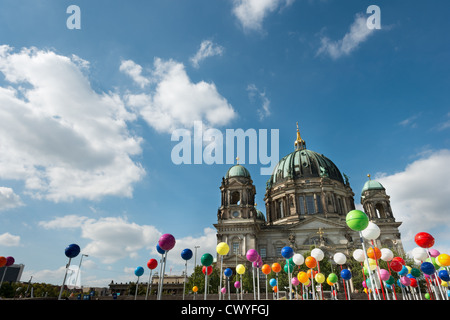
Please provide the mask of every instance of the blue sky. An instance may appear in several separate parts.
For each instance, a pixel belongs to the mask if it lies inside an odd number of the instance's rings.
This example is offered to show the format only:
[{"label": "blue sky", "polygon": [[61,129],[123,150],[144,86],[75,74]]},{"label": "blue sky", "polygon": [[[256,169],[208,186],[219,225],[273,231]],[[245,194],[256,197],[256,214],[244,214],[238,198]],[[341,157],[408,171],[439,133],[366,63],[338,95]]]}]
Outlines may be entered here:
[{"label": "blue sky", "polygon": [[[415,246],[412,240],[416,232],[427,231],[435,236],[437,250],[450,253],[448,223],[450,163],[449,39],[448,3],[442,2],[299,0],[235,1],[171,0],[164,1],[0,1],[0,255],[13,257],[26,266],[22,279],[61,284],[67,259],[63,251],[68,244],[76,242],[89,257],[83,260],[83,285],[104,286],[111,281],[135,281],[133,270],[157,255],[154,247],[161,233],[173,233],[178,243],[169,256],[168,268],[178,275],[185,267],[178,254],[185,248],[200,245],[198,256],[205,252],[214,253],[216,241],[214,226],[220,201],[219,183],[231,164],[174,164],[170,155],[177,142],[170,139],[175,129],[192,129],[194,120],[225,133],[226,129],[279,130],[279,159],[293,151],[297,121],[308,148],[326,155],[348,176],[358,205],[360,192],[369,173],[386,187],[396,219],[404,222],[400,229],[405,247],[410,252]],[[261,164],[243,164],[250,170],[256,188],[258,208],[264,212],[265,184],[269,176],[260,174]],[[380,8],[381,29],[368,29],[366,23],[371,14],[366,12],[371,4]],[[80,7],[80,29],[69,29],[66,22],[74,14],[65,12],[71,4]]]}]

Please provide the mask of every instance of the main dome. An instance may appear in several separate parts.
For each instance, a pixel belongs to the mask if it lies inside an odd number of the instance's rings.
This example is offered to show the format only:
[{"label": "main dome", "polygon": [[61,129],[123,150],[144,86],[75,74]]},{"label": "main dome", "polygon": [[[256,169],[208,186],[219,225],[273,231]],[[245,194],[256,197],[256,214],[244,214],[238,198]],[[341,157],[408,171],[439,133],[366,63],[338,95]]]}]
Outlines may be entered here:
[{"label": "main dome", "polygon": [[338,181],[344,184],[344,181],[341,173],[335,164],[329,159],[323,155],[303,147],[302,149],[298,149],[282,158],[276,166],[268,183],[268,188],[287,179],[299,179],[325,177]]}]

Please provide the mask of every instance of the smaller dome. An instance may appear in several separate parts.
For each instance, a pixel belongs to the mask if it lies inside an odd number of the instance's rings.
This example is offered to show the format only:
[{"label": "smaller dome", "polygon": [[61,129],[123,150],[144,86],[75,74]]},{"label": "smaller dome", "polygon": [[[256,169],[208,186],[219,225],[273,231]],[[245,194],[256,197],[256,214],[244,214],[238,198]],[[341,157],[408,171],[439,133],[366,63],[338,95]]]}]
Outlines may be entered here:
[{"label": "smaller dome", "polygon": [[225,178],[237,177],[237,176],[250,178],[250,174],[248,170],[244,167],[241,165],[238,164],[233,166],[227,171]]},{"label": "smaller dome", "polygon": [[364,185],[362,190],[361,193],[362,195],[365,191],[374,190],[385,190],[385,189],[382,184],[376,181],[372,180],[368,180]]},{"label": "smaller dome", "polygon": [[256,214],[256,219],[265,221],[265,217],[264,215],[260,210],[256,209],[257,215]]}]

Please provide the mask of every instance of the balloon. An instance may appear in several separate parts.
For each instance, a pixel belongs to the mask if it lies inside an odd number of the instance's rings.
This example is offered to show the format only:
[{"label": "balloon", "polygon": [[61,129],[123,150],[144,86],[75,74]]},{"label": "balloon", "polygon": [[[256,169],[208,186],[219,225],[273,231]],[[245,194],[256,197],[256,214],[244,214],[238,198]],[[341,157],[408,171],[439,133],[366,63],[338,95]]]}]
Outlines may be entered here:
[{"label": "balloon", "polygon": [[195,285],[192,289],[193,292],[197,292],[198,291],[198,287],[196,286]]},{"label": "balloon", "polygon": [[420,277],[421,273],[419,269],[415,268],[411,268],[410,273],[412,276],[418,278],[416,277]]},{"label": "balloon", "polygon": [[448,281],[450,281],[450,279],[448,271],[444,269],[443,269],[439,271],[438,275],[440,279],[447,282]]},{"label": "balloon", "polygon": [[165,249],[164,251],[159,245],[158,243],[156,246],[156,248],[158,252],[158,253],[163,254],[165,253]]},{"label": "balloon", "polygon": [[428,300],[430,299],[430,294],[429,293],[425,293],[424,297]]},{"label": "balloon", "polygon": [[248,261],[253,262],[257,260],[259,255],[257,251],[254,249],[249,249],[247,252],[246,256],[247,260],[250,260]]},{"label": "balloon", "polygon": [[317,262],[315,258],[311,256],[308,256],[305,260],[305,265],[309,268],[315,268],[317,264]]},{"label": "balloon", "polygon": [[221,289],[221,293],[224,293],[225,295],[226,291],[226,288],[224,287],[222,288]]},{"label": "balloon", "polygon": [[312,277],[316,277],[314,276],[319,272],[312,269],[308,269],[306,273],[307,273],[308,279],[311,279],[311,275],[312,273]]},{"label": "balloon", "polygon": [[271,278],[269,281],[269,285],[273,287],[277,285],[277,280],[275,278]]},{"label": "balloon", "polygon": [[275,287],[274,285],[273,290],[275,293],[278,291],[278,287],[276,286]]},{"label": "balloon", "polygon": [[429,233],[423,232],[419,232],[421,233],[417,233],[414,239],[416,243],[419,247],[425,248],[429,248],[433,246],[435,241],[433,237]]},{"label": "balloon", "polygon": [[426,249],[419,247],[417,247],[413,249],[412,252],[414,259],[416,259],[420,261],[425,261],[427,259],[428,255]]},{"label": "balloon", "polygon": [[431,257],[435,257],[434,258],[440,255],[440,252],[438,250],[434,249],[429,249],[428,251]]},{"label": "balloon", "polygon": [[397,273],[401,276],[406,276],[404,275],[408,274],[408,268],[407,270],[406,266],[402,266],[402,269]]},{"label": "balloon", "polygon": [[304,259],[303,255],[296,253],[298,254],[294,254],[292,258],[294,263],[297,265],[302,265],[304,263]]},{"label": "balloon", "polygon": [[193,252],[192,254],[192,250],[191,250],[187,248],[188,249],[184,249],[181,253],[181,255],[182,259],[186,260],[186,261],[192,258]]},{"label": "balloon", "polygon": [[207,272],[208,277],[210,274],[211,276],[211,274],[213,270],[212,266],[203,266],[202,269],[202,273],[205,274]]},{"label": "balloon", "polygon": [[[367,280],[363,281],[363,286],[366,288],[371,288],[371,284],[370,279],[365,279]],[[365,287],[364,285],[365,283]]]},{"label": "balloon", "polygon": [[152,270],[156,268],[158,264],[157,260],[155,259],[150,259],[147,263],[147,267]]},{"label": "balloon", "polygon": [[381,251],[381,259],[384,261],[391,261],[393,258],[393,252],[389,249],[387,248],[383,248],[379,251]]},{"label": "balloon", "polygon": [[302,271],[298,273],[297,278],[301,283],[305,284],[307,282],[309,278],[306,272]]},{"label": "balloon", "polygon": [[334,273],[330,273],[328,276],[328,280],[332,283],[336,283],[338,280],[338,278],[336,274]]},{"label": "balloon", "polygon": [[450,255],[443,253],[444,254],[440,254],[437,258],[437,259],[442,266],[450,266]]},{"label": "balloon", "polygon": [[369,258],[368,259],[369,266],[367,266],[366,260],[364,263],[365,268],[367,268],[367,267],[371,270],[373,271],[374,270],[377,268],[376,260]]},{"label": "balloon", "polygon": [[139,277],[143,275],[144,271],[144,268],[140,266],[138,266],[135,270],[135,272],[134,270],[135,275]]},{"label": "balloon", "polygon": [[231,269],[230,268],[226,268],[224,271],[224,275],[227,277],[231,277],[233,273]]},{"label": "balloon", "polygon": [[266,275],[270,274],[271,270],[271,268],[268,264],[264,264],[261,269],[264,274]]},{"label": "balloon", "polygon": [[367,250],[367,254],[369,258],[376,260],[380,259],[382,255],[381,250],[376,247],[371,247]]},{"label": "balloon", "polygon": [[410,278],[410,286],[415,288],[416,287],[418,286],[417,280],[414,278]]},{"label": "balloon", "polygon": [[435,272],[435,268],[433,264],[429,262],[423,262],[421,266],[421,270],[424,274],[431,275]]},{"label": "balloon", "polygon": [[400,279],[401,284],[405,286],[409,286],[411,282],[410,278],[406,277],[407,276],[402,276]]},{"label": "balloon", "polygon": [[283,268],[286,273],[292,273],[294,269],[295,268],[291,265],[287,263],[288,264],[285,264],[284,268]]},{"label": "balloon", "polygon": [[201,258],[201,262],[203,266],[210,266],[213,262],[213,256],[211,254],[207,253],[203,254]]},{"label": "balloon", "polygon": [[348,269],[342,269],[341,272],[341,277],[345,280],[350,280],[352,276],[352,274],[350,270]]},{"label": "balloon", "polygon": [[441,286],[446,287],[448,287],[448,282],[446,281],[441,281]]},{"label": "balloon", "polygon": [[229,251],[229,247],[227,243],[223,242],[221,242],[216,246],[216,250],[219,255],[227,255]]},{"label": "balloon", "polygon": [[346,263],[346,259],[347,259],[345,255],[342,253],[339,252],[337,253],[333,256],[333,259],[336,263],[337,264],[341,265]]},{"label": "balloon", "polygon": [[12,256],[8,256],[7,258],[6,256],[6,265],[5,265],[6,267],[10,266],[14,264],[15,260]]},{"label": "balloon", "polygon": [[388,271],[384,269],[380,269],[380,276],[381,280],[386,281],[389,279],[390,275]]},{"label": "balloon", "polygon": [[368,226],[369,222],[368,216],[363,212],[359,210],[351,210],[346,216],[346,222],[349,228],[355,231],[362,231]]},{"label": "balloon", "polygon": [[291,280],[292,285],[296,286],[300,284],[300,281],[297,279],[299,278],[293,277]]},{"label": "balloon", "polygon": [[334,286],[334,283],[330,282],[329,278],[327,278],[326,281],[328,285],[333,286]]},{"label": "balloon", "polygon": [[431,262],[435,267],[435,268],[439,268],[439,267],[435,260],[436,260],[435,258],[431,257],[432,258],[427,258],[426,260],[427,262]]},{"label": "balloon", "polygon": [[355,260],[359,262],[363,262],[365,259],[364,251],[361,249],[356,249],[353,253],[353,257]]},{"label": "balloon", "polygon": [[0,267],[4,267],[6,265],[7,261],[7,259],[5,257],[1,256],[0,257]]},{"label": "balloon", "polygon": [[294,254],[293,249],[291,247],[287,246],[286,246],[284,247],[283,247],[281,251],[281,255],[286,259],[287,259],[291,258]]},{"label": "balloon", "polygon": [[387,281],[386,279],[386,283],[389,285],[391,285],[395,283],[395,280],[393,276],[391,275]]},{"label": "balloon", "polygon": [[362,232],[363,237],[369,240],[374,240],[378,238],[380,234],[380,228],[374,223],[369,221],[368,225]]},{"label": "balloon", "polygon": [[69,258],[75,258],[80,252],[80,247],[76,244],[70,244],[70,245],[66,247],[65,251],[65,255]]},{"label": "balloon", "polygon": [[314,248],[311,252],[311,256],[315,258],[318,262],[322,261],[324,257],[324,254],[322,250],[318,248]]},{"label": "balloon", "polygon": [[400,257],[395,257],[391,260],[395,261],[394,260],[399,262],[403,265],[405,265],[406,264],[404,260]]},{"label": "balloon", "polygon": [[317,273],[314,277],[314,278],[316,281],[316,282],[320,284],[324,282],[325,280],[325,276],[321,273]]},{"label": "balloon", "polygon": [[171,250],[174,247],[176,242],[174,236],[170,234],[163,234],[160,238],[158,242],[160,248],[166,251],[167,251]]},{"label": "balloon", "polygon": [[240,281],[236,281],[234,284],[235,289],[236,288],[240,288]]},{"label": "balloon", "polygon": [[403,266],[400,262],[396,260],[392,260],[390,264],[390,268],[394,271],[397,272],[401,271]]},{"label": "balloon", "polygon": [[238,264],[236,267],[236,272],[241,275],[245,273],[245,266],[241,264]]},{"label": "balloon", "polygon": [[272,272],[273,270],[276,274],[277,273],[281,271],[281,265],[278,263],[273,263],[272,266]]}]

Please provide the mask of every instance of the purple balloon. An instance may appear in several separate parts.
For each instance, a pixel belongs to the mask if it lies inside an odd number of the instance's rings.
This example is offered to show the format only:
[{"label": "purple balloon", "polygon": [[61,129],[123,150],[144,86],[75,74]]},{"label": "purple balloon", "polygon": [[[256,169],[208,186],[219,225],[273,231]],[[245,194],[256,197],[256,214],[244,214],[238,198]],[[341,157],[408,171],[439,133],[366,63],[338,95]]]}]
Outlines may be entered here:
[{"label": "purple balloon", "polygon": [[160,238],[158,242],[160,248],[166,251],[168,251],[172,249],[175,245],[176,242],[174,237],[170,234],[163,234]]},{"label": "purple balloon", "polygon": [[6,258],[6,265],[5,265],[6,267],[10,266],[14,264],[15,260],[13,257],[9,256],[7,257]]},{"label": "purple balloon", "polygon": [[221,289],[221,293],[226,293],[226,288],[224,287],[222,288]]},{"label": "purple balloon", "polygon": [[400,279],[401,284],[406,285],[404,286],[409,286],[411,283],[411,279],[406,276],[402,276]]},{"label": "purple balloon", "polygon": [[381,280],[386,281],[389,279],[390,275],[388,271],[384,269],[380,269],[380,276]]},{"label": "purple balloon", "polygon": [[254,261],[258,260],[258,256],[259,256],[258,252],[254,249],[251,249],[247,251],[246,257],[250,262],[254,262]]},{"label": "purple balloon", "polygon": [[240,288],[240,281],[236,281],[234,284],[235,289],[236,288]]}]

